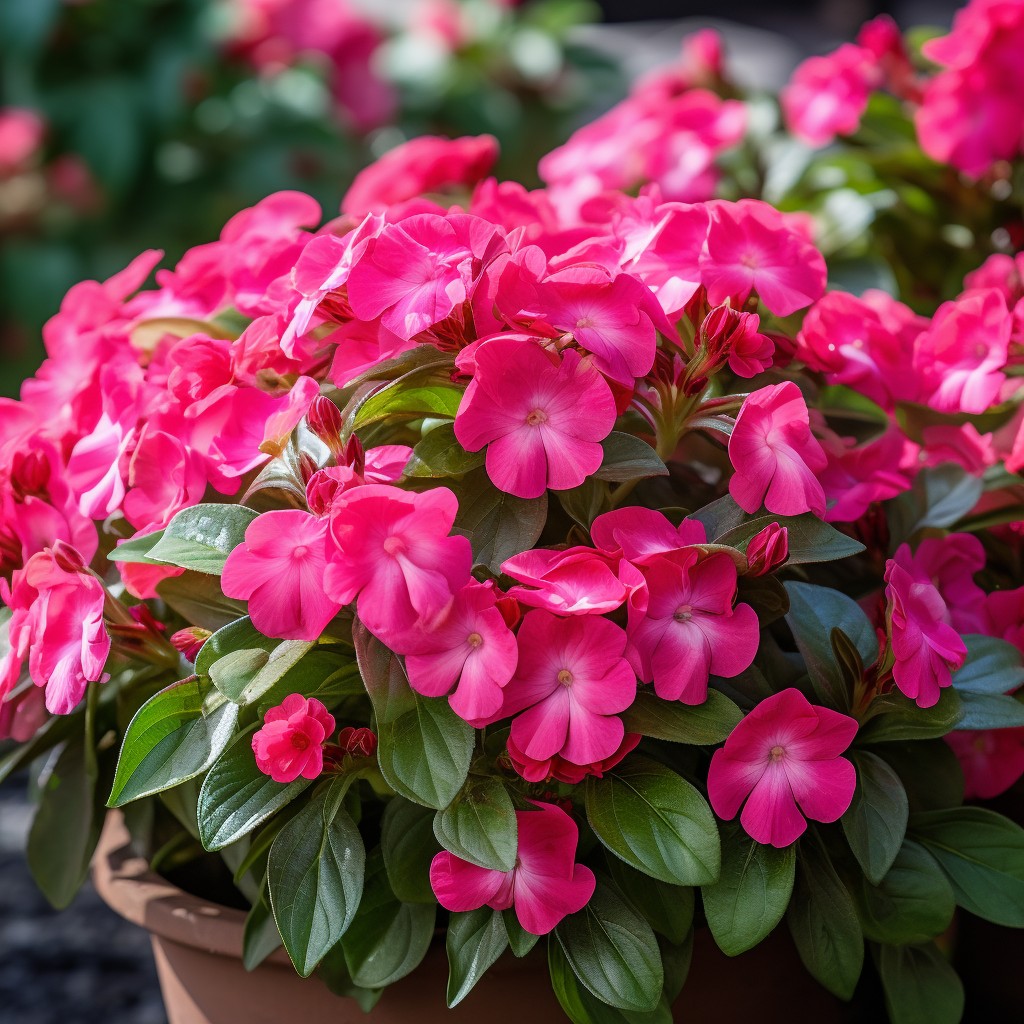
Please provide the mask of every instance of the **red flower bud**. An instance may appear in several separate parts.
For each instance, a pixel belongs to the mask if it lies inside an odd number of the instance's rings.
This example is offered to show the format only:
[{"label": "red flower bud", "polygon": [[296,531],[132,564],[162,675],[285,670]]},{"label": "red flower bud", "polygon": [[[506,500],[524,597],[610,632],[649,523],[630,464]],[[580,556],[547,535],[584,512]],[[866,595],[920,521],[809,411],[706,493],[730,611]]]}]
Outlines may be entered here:
[{"label": "red flower bud", "polygon": [[763,576],[773,571],[784,563],[788,558],[788,529],[773,521],[751,539],[746,550],[748,565],[748,573],[753,576]]},{"label": "red flower bud", "polygon": [[349,726],[344,728],[339,732],[336,745],[346,754],[355,756],[370,757],[377,751],[377,736],[368,728],[357,728]]},{"label": "red flower bud", "polygon": [[342,430],[343,422],[340,410],[332,401],[321,395],[317,395],[313,399],[306,416],[307,422],[310,429],[317,437],[325,443],[336,458],[341,458],[343,451],[340,434]]},{"label": "red flower bud", "polygon": [[180,652],[187,661],[194,664],[199,651],[207,639],[212,635],[210,631],[196,626],[189,626],[177,632],[170,637],[170,642],[174,648]]}]

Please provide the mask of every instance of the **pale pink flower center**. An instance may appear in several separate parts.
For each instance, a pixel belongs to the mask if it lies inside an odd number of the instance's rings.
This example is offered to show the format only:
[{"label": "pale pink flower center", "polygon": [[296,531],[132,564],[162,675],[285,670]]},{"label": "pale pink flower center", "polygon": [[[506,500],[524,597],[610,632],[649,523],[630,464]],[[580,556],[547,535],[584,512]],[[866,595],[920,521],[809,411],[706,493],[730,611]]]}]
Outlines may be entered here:
[{"label": "pale pink flower center", "polygon": [[301,559],[305,557],[309,550],[308,545],[298,545],[293,550],[293,557],[297,559]]},{"label": "pale pink flower center", "polygon": [[568,687],[572,685],[573,681],[573,675],[568,669],[562,669],[557,676],[558,682],[564,686]]},{"label": "pale pink flower center", "polygon": [[473,632],[468,635],[466,642],[474,649],[479,648],[483,643],[483,637],[477,632]]},{"label": "pale pink flower center", "polygon": [[693,611],[692,606],[688,604],[685,604],[678,607],[673,616],[674,620],[678,622],[687,622],[691,620],[693,616]]},{"label": "pale pink flower center", "polygon": [[759,264],[757,253],[748,252],[741,257],[739,262],[744,266],[751,269],[756,269]]},{"label": "pale pink flower center", "polygon": [[386,554],[394,556],[404,553],[406,549],[406,545],[402,537],[396,536],[388,536],[383,543],[383,548]]},{"label": "pale pink flower center", "polygon": [[786,754],[785,748],[783,746],[776,744],[769,750],[769,758],[771,762],[777,762],[783,760]]},{"label": "pale pink flower center", "polygon": [[527,425],[535,427],[546,423],[548,419],[546,412],[541,409],[537,408],[528,413],[525,421]]}]

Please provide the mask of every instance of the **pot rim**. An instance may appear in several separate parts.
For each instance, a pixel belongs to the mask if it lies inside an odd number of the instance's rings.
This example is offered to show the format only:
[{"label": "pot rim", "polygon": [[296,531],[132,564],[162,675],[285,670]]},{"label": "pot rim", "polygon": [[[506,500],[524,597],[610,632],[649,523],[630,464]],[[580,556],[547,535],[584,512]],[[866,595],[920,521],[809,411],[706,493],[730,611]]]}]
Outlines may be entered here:
[{"label": "pot rim", "polygon": [[[238,909],[222,906],[186,892],[151,870],[146,859],[135,850],[123,814],[118,810],[111,810],[106,816],[93,861],[92,875],[95,888],[103,900],[122,917],[161,938],[213,954],[241,960],[246,913]],[[279,947],[264,962],[291,967],[290,961],[283,949]]]}]

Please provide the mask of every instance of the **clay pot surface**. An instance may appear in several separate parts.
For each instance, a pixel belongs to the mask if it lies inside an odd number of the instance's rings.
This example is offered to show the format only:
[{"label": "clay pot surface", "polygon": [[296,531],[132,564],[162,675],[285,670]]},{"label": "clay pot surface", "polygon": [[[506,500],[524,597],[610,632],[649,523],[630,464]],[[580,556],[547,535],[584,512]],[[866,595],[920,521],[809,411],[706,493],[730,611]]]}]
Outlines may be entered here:
[{"label": "clay pot surface", "polygon": [[[149,932],[170,1024],[321,1024],[426,1024],[472,1020],[480,1024],[563,1024],[567,1019],[550,989],[543,940],[531,955],[521,960],[504,955],[455,1010],[448,1010],[444,1001],[449,967],[443,943],[434,943],[420,967],[388,989],[369,1015],[353,1001],[336,996],[316,977],[301,979],[281,948],[251,973],[244,969],[241,958],[245,913],[188,894],[149,870],[146,860],[134,852],[121,813],[109,814],[94,859],[93,875],[96,889],[113,910]],[[691,1022],[790,1024],[796,1020],[813,1020],[818,1024],[843,1021],[843,1006],[807,976],[783,927],[768,942],[732,960],[719,952],[706,928],[696,931],[692,966],[687,984],[673,1008],[675,1020]]]}]

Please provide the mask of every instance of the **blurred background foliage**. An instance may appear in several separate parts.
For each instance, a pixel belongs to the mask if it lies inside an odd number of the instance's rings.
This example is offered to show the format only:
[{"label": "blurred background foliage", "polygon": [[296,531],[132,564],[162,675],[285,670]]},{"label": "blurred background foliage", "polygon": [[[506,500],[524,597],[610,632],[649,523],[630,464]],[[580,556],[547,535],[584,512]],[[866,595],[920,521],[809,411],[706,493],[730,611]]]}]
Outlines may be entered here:
[{"label": "blurred background foliage", "polygon": [[104,279],[145,248],[163,248],[170,264],[189,246],[214,238],[230,215],[278,189],[300,189],[316,197],[330,218],[356,171],[399,141],[420,134],[495,134],[502,146],[498,174],[536,185],[536,161],[589,115],[609,107],[625,90],[615,62],[569,40],[569,30],[600,15],[588,0],[530,0],[520,5],[494,0],[416,0],[398,5],[358,9],[348,0],[3,0],[0,4],[0,393],[11,395],[42,358],[40,330],[72,283],[85,278]]}]

